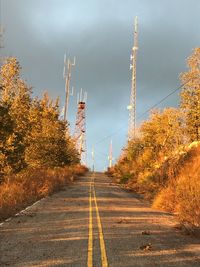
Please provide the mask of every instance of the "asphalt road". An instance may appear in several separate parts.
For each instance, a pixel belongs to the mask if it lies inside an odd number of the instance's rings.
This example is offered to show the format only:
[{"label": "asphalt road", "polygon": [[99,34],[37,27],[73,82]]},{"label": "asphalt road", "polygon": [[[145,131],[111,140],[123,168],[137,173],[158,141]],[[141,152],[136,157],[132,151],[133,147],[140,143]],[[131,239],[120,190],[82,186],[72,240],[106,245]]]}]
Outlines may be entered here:
[{"label": "asphalt road", "polygon": [[154,210],[150,208],[149,204],[140,199],[137,195],[125,191],[114,185],[105,175],[96,172],[94,177],[91,173],[85,177],[79,178],[71,185],[67,187],[62,191],[44,199],[21,214],[0,226],[0,266],[14,266],[19,267],[33,266],[37,267],[50,266],[75,266],[99,267],[97,266],[146,267],[162,266],[169,267],[200,267],[200,240],[185,235],[175,228],[176,223],[175,219],[172,215]]}]

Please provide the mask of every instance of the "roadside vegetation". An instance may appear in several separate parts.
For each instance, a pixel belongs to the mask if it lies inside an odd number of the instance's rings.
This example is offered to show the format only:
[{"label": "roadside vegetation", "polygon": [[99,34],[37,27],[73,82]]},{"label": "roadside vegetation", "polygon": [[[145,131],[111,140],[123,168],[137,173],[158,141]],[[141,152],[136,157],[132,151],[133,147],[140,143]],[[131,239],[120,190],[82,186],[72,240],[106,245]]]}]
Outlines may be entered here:
[{"label": "roadside vegetation", "polygon": [[180,95],[180,103],[179,108],[166,108],[163,110],[153,110],[148,120],[143,122],[138,130],[137,136],[128,142],[119,159],[115,166],[107,172],[114,177],[115,181],[142,194],[153,202],[153,207],[176,213],[182,223],[186,222],[194,226],[200,227],[200,48],[196,48],[187,61],[188,71],[179,75],[183,86]]},{"label": "roadside vegetation", "polygon": [[86,167],[80,165],[79,155],[75,147],[74,142],[68,133],[68,124],[60,118],[59,100],[52,101],[46,92],[41,99],[32,97],[32,90],[20,76],[21,68],[16,58],[8,58],[0,70],[0,220],[12,215],[17,211],[40,198],[50,194],[59,189],[71,181],[74,175],[80,175],[87,171]]}]

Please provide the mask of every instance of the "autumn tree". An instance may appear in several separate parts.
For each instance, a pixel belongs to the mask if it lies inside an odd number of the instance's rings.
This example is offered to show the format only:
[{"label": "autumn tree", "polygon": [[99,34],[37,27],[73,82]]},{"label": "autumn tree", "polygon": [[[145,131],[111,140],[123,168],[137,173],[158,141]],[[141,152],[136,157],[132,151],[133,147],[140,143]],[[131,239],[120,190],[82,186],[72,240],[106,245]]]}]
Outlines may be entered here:
[{"label": "autumn tree", "polygon": [[66,122],[60,119],[59,105],[58,100],[52,101],[46,93],[41,100],[37,98],[33,99],[31,97],[31,89],[27,85],[20,77],[20,72],[21,68],[18,62],[15,58],[8,58],[5,63],[1,68],[0,73],[0,136],[0,175],[15,173],[29,166],[34,167],[59,167],[79,162],[78,154],[72,141],[70,136],[66,134],[68,132]]},{"label": "autumn tree", "polygon": [[182,114],[178,109],[174,108],[167,108],[160,112],[157,110],[152,111],[151,116],[149,120],[144,122],[141,127],[141,133],[145,149],[148,149],[152,151],[150,158],[151,162],[152,161],[159,158],[161,159],[170,156],[178,149],[180,145],[184,143],[184,138],[182,128]]},{"label": "autumn tree", "polygon": [[29,118],[31,127],[30,136],[29,134],[28,141],[29,145],[27,146],[26,153],[26,160],[29,165],[34,167],[43,166],[53,167],[58,166],[63,166],[78,161],[78,156],[75,150],[72,145],[70,137],[66,137],[66,122],[59,120],[59,111],[58,100],[54,102],[50,98],[46,92],[41,100],[37,99],[34,100],[30,110]]},{"label": "autumn tree", "polygon": [[195,48],[191,56],[188,58],[187,63],[189,70],[186,72],[182,73],[180,77],[183,84],[184,84],[183,89],[181,93],[181,107],[184,112],[186,120],[186,125],[185,129],[190,141],[193,141],[200,140],[200,48]]},{"label": "autumn tree", "polygon": [[23,80],[20,79],[20,66],[15,58],[8,58],[5,63],[1,68],[0,74],[1,76],[1,98],[0,102],[1,106],[1,112],[2,130],[3,130],[1,142],[1,172],[9,173],[19,171],[25,167],[26,165],[24,156],[25,152],[26,142],[26,137],[28,133],[29,127],[28,115],[31,103],[31,99],[30,95],[31,91],[28,87]]},{"label": "autumn tree", "polygon": [[125,183],[136,191],[145,194],[145,197],[154,199],[154,207],[177,212],[181,221],[188,222],[196,226],[200,224],[199,217],[199,195],[200,189],[199,185],[200,163],[199,153],[200,149],[199,142],[189,143],[195,141],[200,141],[200,48],[196,48],[187,61],[188,71],[181,74],[182,87],[180,108],[167,108],[162,111],[156,110],[152,111],[149,119],[143,122],[139,130],[139,135],[135,138],[129,141],[122,157],[118,161],[109,173],[116,178],[118,182]]},{"label": "autumn tree", "polygon": [[9,153],[8,146],[9,137],[12,135],[13,129],[14,124],[12,119],[9,113],[9,108],[1,102],[0,107],[0,181],[6,171],[6,169],[10,169],[7,161]]},{"label": "autumn tree", "polygon": [[185,142],[183,133],[182,128],[182,115],[179,109],[171,108],[166,108],[161,112],[158,110],[153,110],[150,117],[148,121],[143,122],[140,128],[138,137],[133,139],[129,141],[125,150],[125,154],[123,158],[115,165],[115,172],[123,177],[122,180],[130,177],[133,181],[138,182],[138,180],[152,181],[156,182],[156,178],[152,178],[156,168],[157,170],[168,158],[173,157],[176,153],[178,154],[181,147]]}]

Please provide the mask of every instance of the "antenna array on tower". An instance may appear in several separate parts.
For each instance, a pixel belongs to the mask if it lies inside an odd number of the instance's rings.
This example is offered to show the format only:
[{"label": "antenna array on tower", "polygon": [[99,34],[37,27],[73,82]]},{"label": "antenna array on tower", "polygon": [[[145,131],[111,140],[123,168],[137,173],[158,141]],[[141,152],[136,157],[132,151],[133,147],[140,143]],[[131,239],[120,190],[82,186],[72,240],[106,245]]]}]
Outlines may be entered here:
[{"label": "antenna array on tower", "polygon": [[[70,59],[67,60],[66,57],[66,53],[64,57],[64,62],[63,77],[65,80],[65,94],[66,92],[65,98],[64,115],[64,120],[67,121],[68,110],[69,104],[70,88],[71,74],[71,70],[74,65],[75,67],[75,56],[73,61],[72,63]],[[73,96],[73,89],[72,87],[72,93],[71,93]],[[66,69],[67,67],[67,71]]]},{"label": "antenna array on tower", "polygon": [[137,17],[135,17],[134,34],[134,44],[132,50],[131,58],[131,63],[130,68],[132,71],[131,93],[130,98],[130,103],[128,107],[127,107],[129,111],[129,117],[128,136],[128,140],[135,138],[136,132],[136,62],[137,58],[138,42],[138,21]]}]

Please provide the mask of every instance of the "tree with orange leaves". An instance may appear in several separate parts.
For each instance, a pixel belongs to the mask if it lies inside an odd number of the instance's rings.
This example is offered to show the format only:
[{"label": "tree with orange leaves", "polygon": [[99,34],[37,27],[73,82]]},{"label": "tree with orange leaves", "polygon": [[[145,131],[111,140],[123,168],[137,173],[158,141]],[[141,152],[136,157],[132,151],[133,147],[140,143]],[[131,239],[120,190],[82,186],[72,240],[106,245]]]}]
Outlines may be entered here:
[{"label": "tree with orange leaves", "polygon": [[183,89],[181,93],[181,107],[184,112],[185,116],[186,128],[185,126],[186,132],[186,133],[190,141],[199,141],[200,139],[200,48],[196,48],[195,50],[194,48],[192,55],[188,58],[187,63],[189,70],[186,72],[182,73],[180,77],[182,82],[184,85]]}]

